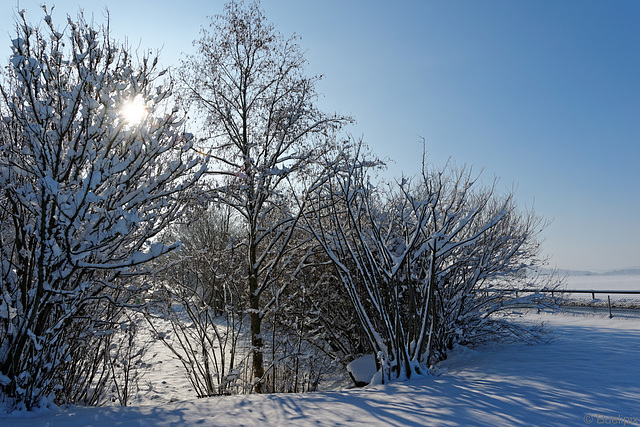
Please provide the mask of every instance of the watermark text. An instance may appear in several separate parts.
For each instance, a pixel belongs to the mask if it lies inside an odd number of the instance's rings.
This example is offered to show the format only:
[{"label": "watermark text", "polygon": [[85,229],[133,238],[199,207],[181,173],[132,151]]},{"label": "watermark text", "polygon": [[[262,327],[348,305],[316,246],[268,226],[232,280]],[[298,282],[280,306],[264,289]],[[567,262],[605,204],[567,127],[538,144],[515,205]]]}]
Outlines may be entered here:
[{"label": "watermark text", "polygon": [[625,426],[630,425],[640,425],[638,419],[639,417],[619,415],[613,416],[598,414],[586,414],[583,419],[586,424],[610,425],[613,424]]}]

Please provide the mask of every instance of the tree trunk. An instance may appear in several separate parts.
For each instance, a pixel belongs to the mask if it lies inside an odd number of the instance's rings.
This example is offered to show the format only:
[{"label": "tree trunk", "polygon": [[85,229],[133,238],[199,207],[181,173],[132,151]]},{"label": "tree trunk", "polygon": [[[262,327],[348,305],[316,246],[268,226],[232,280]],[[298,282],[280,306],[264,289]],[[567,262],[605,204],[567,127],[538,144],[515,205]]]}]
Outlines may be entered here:
[{"label": "tree trunk", "polygon": [[249,253],[249,276],[248,280],[249,294],[251,340],[252,350],[253,392],[262,393],[263,389],[264,364],[263,359],[263,341],[261,335],[261,325],[262,317],[260,307],[260,294],[258,290],[258,283],[257,272],[254,268],[256,261],[256,248],[251,238]]},{"label": "tree trunk", "polygon": [[250,315],[251,342],[252,346],[252,367],[254,384],[253,389],[256,393],[262,393],[262,378],[264,374],[263,351],[263,341],[261,335],[261,325],[262,317],[260,313],[259,296],[254,295],[257,281],[254,277],[250,277],[250,295],[249,299],[251,312]]}]

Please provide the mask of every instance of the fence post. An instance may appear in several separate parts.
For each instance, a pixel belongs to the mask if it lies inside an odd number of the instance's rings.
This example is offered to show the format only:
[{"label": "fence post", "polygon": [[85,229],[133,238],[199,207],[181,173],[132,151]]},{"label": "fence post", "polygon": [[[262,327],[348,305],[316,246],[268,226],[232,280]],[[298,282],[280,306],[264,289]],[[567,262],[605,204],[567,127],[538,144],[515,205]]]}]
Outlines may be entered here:
[{"label": "fence post", "polygon": [[608,300],[609,314],[609,318],[613,318],[612,317],[611,302],[610,295],[608,295]]}]

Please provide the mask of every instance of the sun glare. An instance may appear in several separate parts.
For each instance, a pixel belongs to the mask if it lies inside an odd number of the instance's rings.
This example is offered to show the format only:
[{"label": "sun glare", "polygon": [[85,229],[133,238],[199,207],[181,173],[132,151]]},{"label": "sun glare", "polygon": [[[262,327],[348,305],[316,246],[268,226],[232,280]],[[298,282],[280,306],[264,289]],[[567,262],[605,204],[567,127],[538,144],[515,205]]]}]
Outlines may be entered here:
[{"label": "sun glare", "polygon": [[122,106],[121,113],[125,120],[130,124],[134,125],[140,123],[147,115],[147,109],[143,99],[141,95],[137,95],[136,97],[128,101]]}]

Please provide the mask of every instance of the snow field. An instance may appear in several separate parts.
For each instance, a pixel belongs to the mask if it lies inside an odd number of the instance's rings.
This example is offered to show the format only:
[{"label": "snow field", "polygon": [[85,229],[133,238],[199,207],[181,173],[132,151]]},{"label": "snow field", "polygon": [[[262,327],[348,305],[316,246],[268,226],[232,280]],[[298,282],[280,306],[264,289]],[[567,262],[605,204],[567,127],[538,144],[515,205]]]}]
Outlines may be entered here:
[{"label": "snow field", "polygon": [[250,395],[195,399],[187,381],[182,379],[179,364],[158,346],[148,353],[158,352],[145,378],[152,388],[136,400],[138,406],[90,408],[72,407],[0,416],[0,426],[167,426],[190,425],[223,426],[348,426],[368,425],[421,426],[425,425],[578,426],[607,424],[640,425],[640,324],[639,320],[550,313],[522,312],[519,322],[542,324],[548,329],[547,342],[496,344],[473,350],[458,346],[447,360],[439,364],[435,376],[354,390],[301,394]]},{"label": "snow field", "polygon": [[577,290],[592,290],[632,290],[636,291],[640,290],[640,275],[595,275],[593,276],[568,276],[566,289]]},{"label": "snow field", "polygon": [[[569,290],[603,290],[640,291],[640,275],[595,275],[593,276],[567,276],[566,283],[565,289]],[[630,304],[635,306],[640,305],[640,294],[613,294],[609,295],[601,293],[596,295],[594,301],[591,294],[566,294],[565,297],[574,300],[579,300],[588,303],[597,303],[606,304],[609,296],[613,304],[627,305]]]}]

